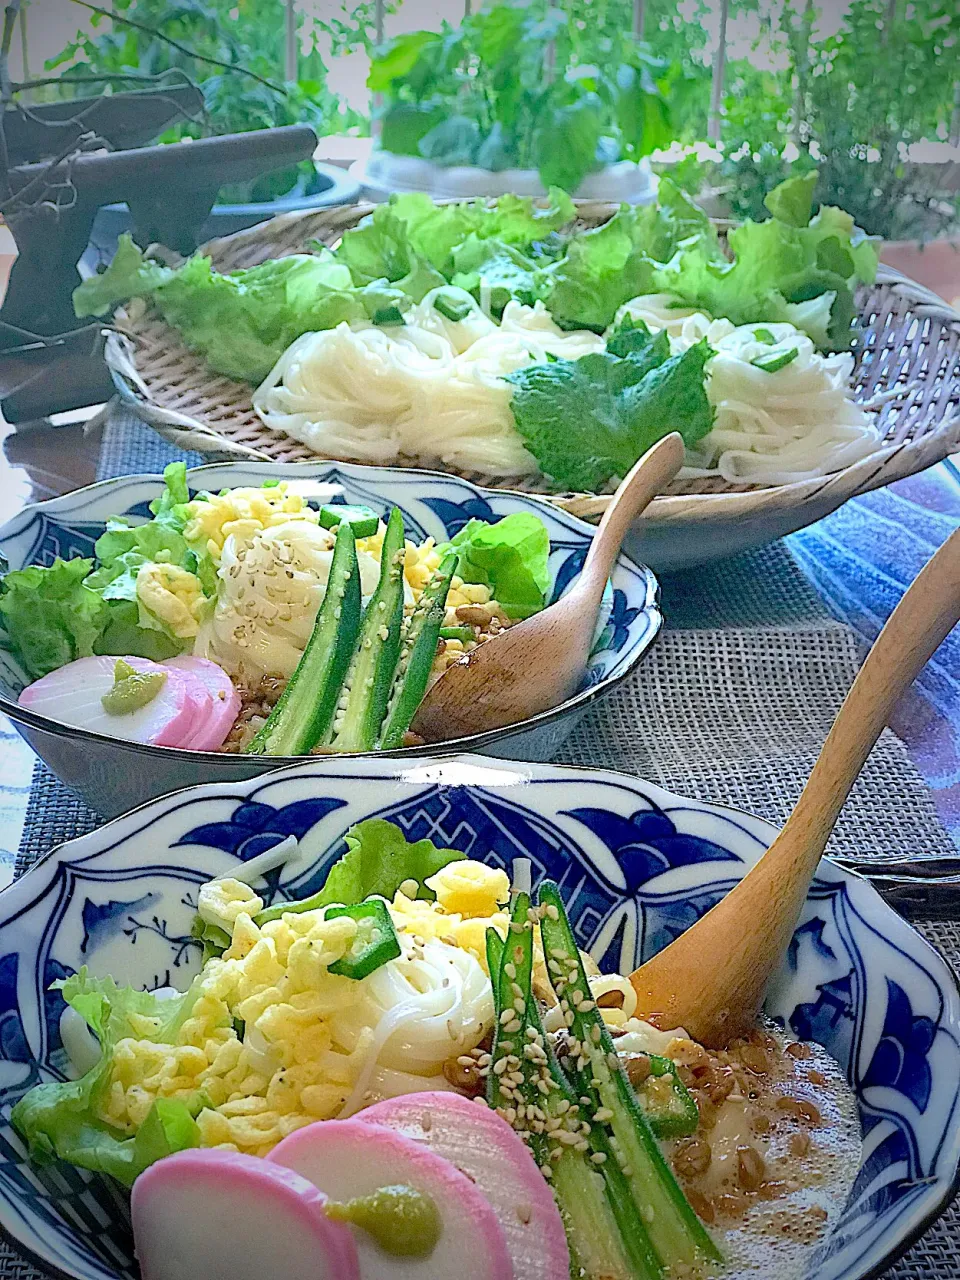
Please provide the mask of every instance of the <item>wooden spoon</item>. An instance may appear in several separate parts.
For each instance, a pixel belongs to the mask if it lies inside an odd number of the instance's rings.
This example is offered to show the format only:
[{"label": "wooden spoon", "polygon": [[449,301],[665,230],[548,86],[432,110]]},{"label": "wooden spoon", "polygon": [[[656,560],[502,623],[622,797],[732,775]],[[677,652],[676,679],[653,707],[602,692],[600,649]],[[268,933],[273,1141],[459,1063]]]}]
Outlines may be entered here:
[{"label": "wooden spoon", "polygon": [[638,997],[637,1017],[649,1018],[664,1029],[683,1027],[695,1040],[717,1049],[754,1028],[769,980],[786,952],[814,875],[839,812],[898,701],[960,618],[960,529],[952,535],[918,575],[884,626],[850,689],[793,812],[772,845],[736,887],[682,935],[630,976]]},{"label": "wooden spoon", "polygon": [[649,449],[624,479],[603,516],[581,572],[572,588],[557,603],[486,641],[447,670],[428,691],[413,721],[412,730],[428,742],[439,742],[515,724],[561,704],[579,688],[593,642],[596,619],[606,584],[622,543],[633,521],[676,474],[684,460],[682,436],[672,432]]}]

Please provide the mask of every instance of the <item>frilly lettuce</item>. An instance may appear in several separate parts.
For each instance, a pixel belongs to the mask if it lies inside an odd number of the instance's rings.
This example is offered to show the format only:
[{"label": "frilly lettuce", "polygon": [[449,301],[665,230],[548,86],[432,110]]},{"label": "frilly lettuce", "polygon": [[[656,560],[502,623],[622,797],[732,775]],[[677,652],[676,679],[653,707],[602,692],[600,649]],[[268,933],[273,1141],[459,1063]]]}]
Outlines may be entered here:
[{"label": "frilly lettuce", "polygon": [[516,300],[527,305],[533,305],[541,293],[540,271],[535,261],[513,246],[496,239],[482,239],[472,234],[453,252],[453,272],[451,284],[464,289],[486,305],[493,314],[501,315],[508,302]]},{"label": "frilly lettuce", "polygon": [[103,1121],[98,1112],[109,1085],[113,1054],[118,1041],[143,1034],[131,1021],[131,1015],[158,1018],[158,1029],[150,1035],[157,1043],[174,1044],[180,1027],[197,1000],[194,987],[178,999],[161,1000],[151,993],[120,987],[111,978],[95,979],[83,968],[78,974],[54,985],[94,1032],[101,1046],[101,1060],[77,1081],[43,1083],[30,1090],[12,1110],[12,1124],[27,1144],[30,1158],[43,1163],[57,1158],[85,1169],[107,1174],[129,1188],[142,1170],[172,1152],[199,1145],[199,1130],[193,1118],[205,1102],[199,1093],[193,1107],[174,1099],[157,1099],[133,1138]]},{"label": "frilly lettuce", "polygon": [[696,236],[699,244],[723,260],[716,235],[706,215],[668,178],[661,179],[658,204],[643,206],[624,205],[609,222],[570,240],[565,256],[543,272],[546,303],[558,324],[567,329],[590,329],[599,333],[612,324],[620,305],[639,295],[656,291],[654,280],[658,265],[669,261],[679,245]]},{"label": "frilly lettuce", "polygon": [[456,850],[436,847],[429,839],[409,843],[395,824],[383,819],[368,819],[349,829],[343,838],[348,849],[329,869],[320,888],[313,894],[300,900],[278,903],[268,908],[257,917],[258,924],[277,918],[286,912],[300,912],[319,909],[334,904],[353,904],[375,895],[391,901],[404,881],[413,879],[419,886],[418,896],[429,900],[434,896],[423,882],[451,862],[464,859],[466,855]]},{"label": "frilly lettuce", "polygon": [[511,619],[523,619],[543,609],[550,584],[548,562],[550,546],[549,536],[543,522],[531,513],[517,512],[491,524],[474,518],[456,534],[447,548],[458,553],[457,574],[466,582],[486,585]]},{"label": "frilly lettuce", "polygon": [[124,517],[111,518],[94,546],[99,567],[87,579],[87,586],[98,592],[110,608],[103,635],[96,648],[99,653],[134,654],[160,661],[181,652],[190,642],[174,635],[165,624],[145,607],[137,592],[138,576],[143,565],[154,563],[174,565],[196,576],[203,592],[212,599],[216,589],[216,568],[204,551],[191,549],[183,535],[190,496],[187,486],[185,463],[170,463],[164,473],[165,487],[162,495],[151,504],[153,519],[145,524],[133,525]]},{"label": "frilly lettuce", "polygon": [[135,587],[141,565],[152,562],[170,562],[196,575],[209,598],[216,593],[216,569],[201,548],[190,549],[183,535],[189,497],[184,463],[173,463],[165,471],[165,491],[153,505],[154,520],[136,527],[121,517],[111,518],[95,546],[98,568],[91,559],[55,560],[51,566],[32,566],[0,575],[0,643],[15,652],[25,672],[34,680],[76,659],[94,654],[136,655],[158,661],[182,652],[185,644],[142,608]]},{"label": "frilly lettuce", "polygon": [[767,196],[766,204],[773,217],[763,222],[746,221],[727,235],[733,261],[717,255],[714,240],[700,237],[680,247],[671,261],[655,272],[656,289],[672,293],[686,304],[741,325],[760,321],[792,323],[806,332],[823,350],[848,348],[855,314],[854,290],[858,282],[870,283],[875,279],[878,260],[878,242],[857,232],[851,215],[828,205],[811,217],[817,174],[813,172],[787,180]]},{"label": "frilly lettuce", "polygon": [[623,303],[643,293],[666,292],[679,302],[740,324],[787,321],[806,331],[821,349],[840,349],[849,345],[856,283],[874,281],[878,259],[877,242],[858,233],[849,214],[826,205],[812,217],[816,173],[810,173],[784,182],[766,198],[772,216],[764,222],[747,221],[727,235],[732,260],[725,254],[710,220],[666,177],[661,179],[658,204],[639,208],[623,207],[608,224],[572,239],[565,257],[544,272],[546,304],[561,327],[605,330]]},{"label": "frilly lettuce", "polygon": [[530,199],[505,194],[490,206],[482,201],[438,205],[428,196],[419,192],[396,195],[378,207],[354,229],[346,232],[336,253],[337,260],[349,267],[355,284],[360,285],[381,277],[410,292],[405,280],[421,276],[424,264],[439,274],[435,284],[449,282],[456,271],[465,269],[455,265],[455,252],[470,238],[496,241],[519,250],[547,237],[574,217],[574,204],[564,192],[551,188],[548,207],[538,209]]},{"label": "frilly lettuce", "polygon": [[209,258],[197,253],[177,269],[159,267],[144,256],[128,236],[122,236],[117,253],[105,273],[83,282],[74,293],[74,308],[79,318],[103,315],[115,305],[132,297],[152,297],[168,322],[180,331],[187,346],[202,355],[212,369],[237,379],[259,382],[267,375],[286,348],[303,333],[332,328],[342,322],[367,321],[384,308],[409,305],[406,296],[382,281],[355,288],[348,267],[327,250],[312,255],[294,254],[226,275],[215,272]]},{"label": "frilly lettuce", "polygon": [[78,658],[90,656],[106,622],[106,607],[99,593],[90,589],[85,582],[93,564],[90,559],[58,560],[48,567],[32,566],[3,574],[0,578],[0,644],[14,652],[25,672],[33,679],[39,678]]}]

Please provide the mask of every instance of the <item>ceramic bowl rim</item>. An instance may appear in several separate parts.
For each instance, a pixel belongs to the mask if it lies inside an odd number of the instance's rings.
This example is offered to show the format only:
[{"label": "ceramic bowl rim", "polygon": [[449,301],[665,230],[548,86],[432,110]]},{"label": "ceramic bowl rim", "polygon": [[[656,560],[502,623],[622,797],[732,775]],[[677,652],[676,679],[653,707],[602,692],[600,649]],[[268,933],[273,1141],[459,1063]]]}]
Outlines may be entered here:
[{"label": "ceramic bowl rim", "polygon": [[[375,756],[402,760],[427,757],[441,750],[455,754],[480,752],[490,744],[543,728],[575,711],[586,710],[593,702],[612,691],[631,675],[660,637],[664,623],[659,582],[650,567],[640,563],[621,549],[617,562],[624,561],[646,584],[644,611],[651,623],[645,644],[630,658],[622,671],[613,672],[550,709],[511,725],[439,743],[431,743],[387,751],[342,753],[342,758],[357,760]],[[235,757],[232,753],[201,751],[136,743],[61,722],[37,713],[8,698],[0,688],[0,712],[15,722],[55,737],[128,750],[138,756],[195,763],[227,769]],[[273,469],[284,475],[297,468],[326,466],[376,476],[438,479],[460,485],[480,497],[507,497],[547,509],[552,516],[593,537],[597,526],[556,508],[542,497],[481,486],[447,473],[399,467],[375,467],[320,458],[317,463],[279,463],[237,460],[209,464],[187,469],[187,476],[246,465]],[[162,474],[140,473],[101,480],[59,496],[28,505],[0,527],[0,537],[13,522],[28,518],[57,502],[114,486],[119,482],[162,483]],[[312,757],[306,756],[275,756],[278,769]]]}]

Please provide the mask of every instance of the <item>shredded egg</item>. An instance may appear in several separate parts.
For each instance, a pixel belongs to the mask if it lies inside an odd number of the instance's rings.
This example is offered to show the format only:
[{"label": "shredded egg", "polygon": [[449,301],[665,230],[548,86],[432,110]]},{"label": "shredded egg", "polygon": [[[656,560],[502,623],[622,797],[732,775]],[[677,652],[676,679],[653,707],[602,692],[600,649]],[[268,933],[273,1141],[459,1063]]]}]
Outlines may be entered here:
[{"label": "shredded egg", "polygon": [[[134,1134],[157,1097],[178,1098],[200,1108],[197,1118],[202,1144],[263,1155],[290,1132],[315,1120],[346,1116],[381,1098],[412,1091],[451,1088],[442,1073],[443,1063],[478,1046],[493,1024],[493,997],[479,954],[455,941],[456,930],[475,924],[480,939],[488,922],[506,925],[508,919],[497,908],[505,876],[485,868],[486,887],[471,882],[465,907],[491,909],[490,918],[449,915],[437,905],[398,896],[391,908],[403,954],[359,981],[329,972],[329,966],[346,954],[356,935],[357,923],[347,916],[325,920],[323,910],[288,914],[259,926],[254,922],[263,902],[244,882],[224,878],[202,887],[199,904],[202,918],[232,932],[232,944],[221,958],[208,961],[194,987],[195,999],[172,1044],[158,1042],[159,1020],[143,1016],[131,1018],[137,1035],[118,1042],[101,1107],[103,1121]],[[457,902],[463,876],[441,878],[442,890]],[[428,915],[437,920],[437,930],[421,933]]]},{"label": "shredded egg", "polygon": [[199,579],[189,571],[175,565],[158,562],[147,562],[140,567],[136,581],[136,592],[139,604],[162,623],[175,637],[189,640],[198,634],[201,621],[207,609],[207,602]]}]

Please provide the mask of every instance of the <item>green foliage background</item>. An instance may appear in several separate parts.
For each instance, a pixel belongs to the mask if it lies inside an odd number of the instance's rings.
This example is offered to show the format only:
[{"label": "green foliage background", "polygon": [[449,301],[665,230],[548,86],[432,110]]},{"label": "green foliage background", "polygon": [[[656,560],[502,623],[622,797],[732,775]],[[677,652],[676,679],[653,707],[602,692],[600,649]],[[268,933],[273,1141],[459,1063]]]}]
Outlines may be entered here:
[{"label": "green foliage background", "polygon": [[[960,26],[956,0],[852,0],[836,34],[820,35],[831,0],[731,0],[731,23],[748,17],[759,34],[752,56],[728,63],[722,123],[723,162],[709,173],[691,159],[677,176],[685,189],[720,182],[736,216],[762,216],[764,195],[788,174],[818,166],[820,199],[846,207],[868,232],[891,238],[932,235],[957,221],[956,198],[938,189],[929,167],[907,163],[905,150],[921,139],[944,140],[950,133],[960,75]],[[428,146],[433,158],[457,164],[478,158],[488,167],[537,164],[550,181],[568,185],[588,166],[616,155],[639,156],[674,139],[685,144],[706,138],[710,97],[709,28],[716,15],[707,0],[665,0],[645,0],[644,47],[632,40],[633,0],[530,0],[521,39],[502,21],[508,40],[497,45],[496,24],[487,23],[487,36],[475,26],[459,58],[448,56],[457,36],[452,25],[442,28],[444,66],[418,52],[399,76],[385,75],[370,84],[410,109],[395,120],[415,146],[436,125]],[[198,52],[227,62],[237,72],[218,72],[147,34],[97,20],[49,65],[88,77],[183,72],[203,85],[208,117],[177,127],[168,138],[237,131],[305,121],[322,133],[369,130],[369,119],[347,109],[327,87],[327,70],[306,26],[297,81],[277,92],[239,73],[243,66],[272,81],[283,69],[284,0],[112,0],[115,11],[154,27]],[[342,0],[338,11],[310,20],[329,40],[333,55],[373,46],[374,2]],[[255,196],[265,199],[291,185],[290,172],[261,179]],[[541,67],[549,43],[556,68],[573,70],[557,84],[545,84]],[[438,10],[458,21],[461,8],[438,2]],[[494,0],[489,8],[510,10],[514,0]],[[389,0],[387,13],[402,7],[402,0]],[[415,114],[427,105],[433,120]]]}]

